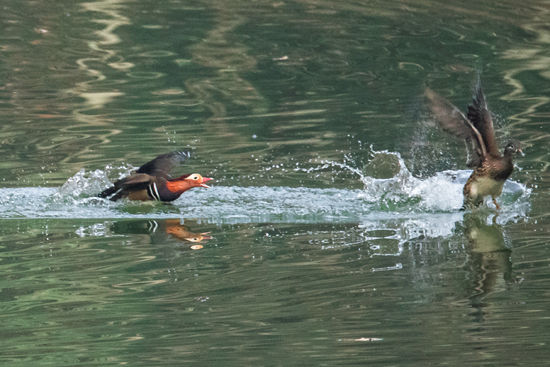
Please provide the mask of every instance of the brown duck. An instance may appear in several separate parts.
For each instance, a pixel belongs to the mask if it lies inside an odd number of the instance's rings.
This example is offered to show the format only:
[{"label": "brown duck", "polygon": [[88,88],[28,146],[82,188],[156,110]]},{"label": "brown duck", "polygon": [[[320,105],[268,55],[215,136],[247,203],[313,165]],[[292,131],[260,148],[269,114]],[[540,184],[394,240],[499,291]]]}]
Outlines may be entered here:
[{"label": "brown duck", "polygon": [[108,198],[114,202],[122,198],[144,201],[150,200],[167,202],[175,200],[184,192],[194,187],[200,187],[209,188],[205,183],[213,179],[204,177],[197,173],[185,174],[176,178],[170,178],[169,173],[175,166],[180,164],[187,160],[190,156],[190,151],[179,151],[161,155],[143,165],[130,175],[117,181],[110,187],[101,192],[98,196],[102,198]]},{"label": "brown duck", "polygon": [[443,129],[456,136],[466,140],[470,158],[467,165],[474,170],[463,188],[464,200],[463,209],[477,208],[483,201],[486,196],[491,196],[497,210],[501,208],[495,199],[502,193],[503,185],[513,171],[513,156],[517,153],[523,154],[518,140],[510,140],[504,148],[504,154],[500,154],[496,140],[491,115],[481,88],[478,82],[472,102],[468,107],[467,116],[451,103],[428,88],[425,92],[429,106],[436,120]]}]

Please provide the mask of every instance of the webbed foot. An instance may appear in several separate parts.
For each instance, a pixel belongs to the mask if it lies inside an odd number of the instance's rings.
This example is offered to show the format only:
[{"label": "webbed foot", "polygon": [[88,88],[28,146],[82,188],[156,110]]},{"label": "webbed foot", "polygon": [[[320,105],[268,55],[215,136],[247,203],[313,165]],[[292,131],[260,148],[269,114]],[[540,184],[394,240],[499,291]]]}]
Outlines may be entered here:
[{"label": "webbed foot", "polygon": [[497,202],[495,197],[492,197],[492,200],[495,206],[497,211],[500,211],[501,208]]}]

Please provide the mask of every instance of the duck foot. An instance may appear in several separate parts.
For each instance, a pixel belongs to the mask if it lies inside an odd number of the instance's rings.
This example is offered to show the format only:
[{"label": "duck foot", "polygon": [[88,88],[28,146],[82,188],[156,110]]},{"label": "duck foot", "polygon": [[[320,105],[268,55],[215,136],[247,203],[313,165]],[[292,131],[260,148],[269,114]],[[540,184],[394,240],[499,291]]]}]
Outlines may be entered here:
[{"label": "duck foot", "polygon": [[495,206],[497,211],[500,211],[501,207],[499,205],[496,200],[496,198],[492,197],[492,200]]}]

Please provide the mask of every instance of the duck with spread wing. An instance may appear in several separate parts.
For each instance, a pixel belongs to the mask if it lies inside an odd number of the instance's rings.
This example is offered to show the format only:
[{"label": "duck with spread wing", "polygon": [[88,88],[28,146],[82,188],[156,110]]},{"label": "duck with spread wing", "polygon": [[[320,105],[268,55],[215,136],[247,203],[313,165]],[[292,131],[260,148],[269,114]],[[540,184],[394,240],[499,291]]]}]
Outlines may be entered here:
[{"label": "duck with spread wing", "polygon": [[509,178],[514,169],[513,158],[517,153],[523,154],[519,141],[511,140],[507,143],[501,155],[496,141],[492,118],[486,102],[484,94],[479,83],[475,89],[472,103],[468,107],[466,116],[455,106],[429,88],[425,92],[429,107],[437,123],[446,131],[458,137],[465,139],[469,148],[470,158],[467,165],[474,170],[463,188],[464,200],[463,208],[468,209],[479,207],[486,196],[491,196],[497,210],[501,209],[495,198],[501,195],[505,181]]}]

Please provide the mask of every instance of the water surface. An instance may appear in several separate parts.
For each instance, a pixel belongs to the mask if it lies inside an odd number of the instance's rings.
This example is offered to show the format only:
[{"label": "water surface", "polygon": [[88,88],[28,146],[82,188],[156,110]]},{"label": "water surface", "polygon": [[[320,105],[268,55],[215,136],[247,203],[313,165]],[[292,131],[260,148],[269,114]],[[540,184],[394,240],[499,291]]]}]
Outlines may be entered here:
[{"label": "water surface", "polygon": [[[514,1],[453,3],[422,0],[405,3],[304,1],[163,1],[111,1],[3,2],[0,14],[0,154],[0,318],[2,322],[0,363],[11,366],[131,365],[135,366],[214,365],[332,366],[339,365],[421,366],[431,365],[534,366],[548,359],[549,219],[548,151],[549,89],[548,6],[544,1],[530,0],[518,7]],[[517,160],[517,169],[504,187],[499,214],[490,203],[475,213],[460,211],[463,185],[469,175],[463,144],[435,128],[420,97],[426,85],[465,109],[479,75],[502,143],[512,136],[522,142],[526,156]],[[175,174],[197,172],[216,179],[211,190],[193,189],[171,204],[115,203],[95,197],[108,184],[157,155],[187,147],[194,157]]]}]

